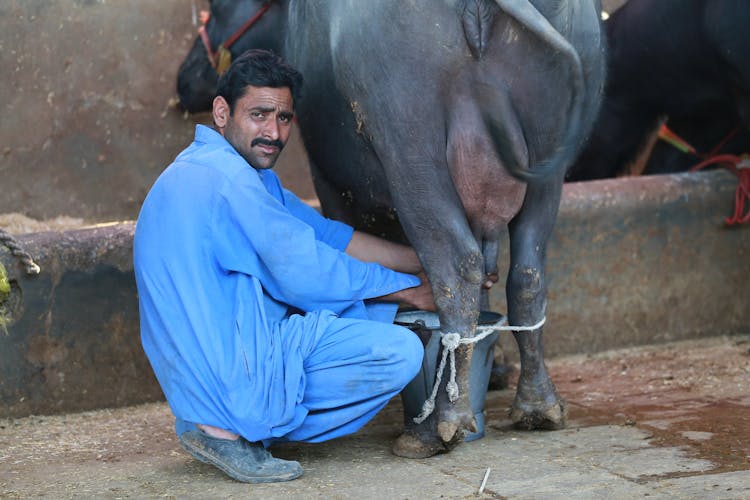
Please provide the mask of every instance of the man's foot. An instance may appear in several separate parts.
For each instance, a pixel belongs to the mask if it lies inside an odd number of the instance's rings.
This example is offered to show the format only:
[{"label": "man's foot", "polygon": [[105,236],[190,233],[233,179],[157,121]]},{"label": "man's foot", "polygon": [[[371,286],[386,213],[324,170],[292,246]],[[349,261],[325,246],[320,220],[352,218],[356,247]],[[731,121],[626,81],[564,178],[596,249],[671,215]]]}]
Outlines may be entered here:
[{"label": "man's foot", "polygon": [[240,436],[237,434],[227,430],[205,424],[196,424],[196,427],[204,432],[210,436],[221,439],[234,440],[238,439]]},{"label": "man's foot", "polygon": [[288,461],[274,458],[261,444],[249,442],[241,437],[235,440],[223,439],[213,437],[199,430],[190,430],[179,436],[179,441],[182,447],[191,455],[198,460],[215,466],[235,480],[248,483],[255,483],[276,482],[293,480],[302,475],[303,469],[297,461]]}]

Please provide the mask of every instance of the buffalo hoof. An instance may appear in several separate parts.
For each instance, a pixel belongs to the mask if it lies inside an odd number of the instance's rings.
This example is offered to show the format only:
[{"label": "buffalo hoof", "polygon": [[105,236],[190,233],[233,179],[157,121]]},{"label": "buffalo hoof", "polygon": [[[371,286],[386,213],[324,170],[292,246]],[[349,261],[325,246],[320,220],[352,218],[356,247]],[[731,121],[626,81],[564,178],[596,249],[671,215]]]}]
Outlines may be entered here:
[{"label": "buffalo hoof", "polygon": [[549,405],[527,404],[515,402],[510,412],[510,416],[515,428],[522,430],[557,430],[565,427],[567,418],[567,408],[565,400],[560,397],[555,404]]},{"label": "buffalo hoof", "polygon": [[456,436],[459,431],[458,423],[452,422],[440,422],[438,425],[438,434],[443,442],[451,442]]},{"label": "buffalo hoof", "polygon": [[392,447],[392,452],[397,456],[416,459],[421,458],[427,458],[448,451],[444,444],[435,436],[422,435],[410,430],[406,430],[402,435],[398,437]]},{"label": "buffalo hoof", "polygon": [[437,426],[437,434],[446,450],[446,451],[450,451],[464,441],[467,431],[475,434],[479,430],[476,423],[476,420],[472,417],[469,423],[462,427],[454,422],[447,422],[449,421],[440,422]]}]

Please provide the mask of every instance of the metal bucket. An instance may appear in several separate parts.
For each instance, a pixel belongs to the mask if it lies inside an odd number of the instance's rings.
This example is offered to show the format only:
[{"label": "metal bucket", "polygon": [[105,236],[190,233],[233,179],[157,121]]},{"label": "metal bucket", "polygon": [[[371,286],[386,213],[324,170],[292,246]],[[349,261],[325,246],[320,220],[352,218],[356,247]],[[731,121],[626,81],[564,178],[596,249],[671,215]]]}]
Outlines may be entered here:
[{"label": "metal bucket", "polygon": [[[403,311],[396,314],[395,323],[408,328],[417,333],[425,345],[425,352],[421,370],[417,375],[404,389],[401,394],[404,407],[406,424],[410,423],[412,419],[420,414],[424,401],[428,398],[434,386],[440,341],[440,323],[437,313],[422,311]],[[485,433],[485,421],[484,408],[486,393],[493,363],[493,348],[499,332],[494,332],[475,344],[470,367],[469,393],[470,404],[477,426],[477,431],[466,436],[464,441],[469,442],[483,437]],[[478,326],[492,325],[503,319],[503,315],[483,310],[479,315]]]}]

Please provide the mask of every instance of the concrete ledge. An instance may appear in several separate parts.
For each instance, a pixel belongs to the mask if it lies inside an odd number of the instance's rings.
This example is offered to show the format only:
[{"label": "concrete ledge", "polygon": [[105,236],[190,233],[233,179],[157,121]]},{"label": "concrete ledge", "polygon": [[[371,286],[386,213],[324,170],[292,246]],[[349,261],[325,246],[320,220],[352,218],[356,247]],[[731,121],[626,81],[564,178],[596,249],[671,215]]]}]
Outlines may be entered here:
[{"label": "concrete ledge", "polygon": [[[565,185],[557,223],[548,247],[547,275],[549,292],[545,333],[545,351],[548,357],[576,353],[589,353],[616,348],[709,336],[750,332],[750,226],[726,227],[723,217],[731,215],[737,179],[733,174],[723,171],[637,177]],[[505,311],[504,286],[495,286],[490,302]],[[512,360],[517,350],[511,335],[504,335],[501,343]],[[498,259],[507,268],[507,252]]]},{"label": "concrete ledge", "polygon": [[[725,171],[622,179],[566,185],[557,225],[548,249],[549,293],[545,348],[548,357],[571,353],[587,353],[628,346],[724,334],[750,333],[750,227],[726,228],[722,218],[731,213],[736,179]],[[7,335],[0,334],[0,417],[63,412],[133,404],[161,399],[162,395],[140,345],[137,300],[131,257],[133,221],[78,230],[24,235],[18,238],[43,269],[39,276],[28,276],[5,248],[0,249],[0,260],[8,272],[13,291],[4,306],[11,314]],[[490,296],[495,309],[505,311],[504,288],[500,283]],[[510,334],[500,341],[512,360],[517,350]],[[501,247],[500,262],[507,268],[507,241]]]},{"label": "concrete ledge", "polygon": [[162,394],[140,345],[137,297],[131,256],[134,223],[128,222],[72,231],[39,233],[21,236],[18,240],[41,267],[42,273],[30,277],[5,248],[0,249],[0,260],[7,271],[11,286],[11,295],[4,305],[10,317],[7,335],[0,334],[0,416],[6,417],[74,411],[126,405],[160,399]]}]

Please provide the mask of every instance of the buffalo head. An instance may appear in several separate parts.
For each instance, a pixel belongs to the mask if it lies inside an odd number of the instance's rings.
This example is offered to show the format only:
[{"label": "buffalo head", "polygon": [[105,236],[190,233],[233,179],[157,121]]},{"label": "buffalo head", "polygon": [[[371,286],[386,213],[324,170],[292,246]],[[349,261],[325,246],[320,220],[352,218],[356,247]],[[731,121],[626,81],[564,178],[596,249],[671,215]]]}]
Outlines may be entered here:
[{"label": "buffalo head", "polygon": [[187,111],[193,113],[210,110],[215,93],[218,77],[224,63],[229,63],[226,59],[220,62],[221,52],[225,49],[232,59],[250,48],[264,48],[280,54],[286,29],[285,7],[280,1],[266,0],[239,1],[227,0],[211,0],[208,17],[202,27],[203,33],[199,33],[190,51],[179,67],[177,79],[177,88],[180,104]]}]

